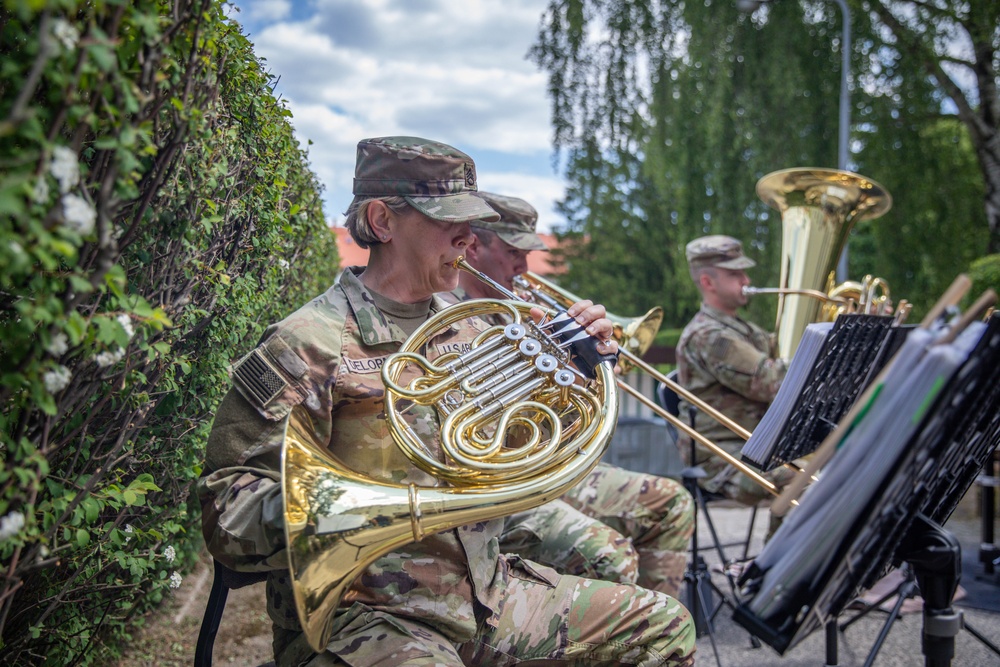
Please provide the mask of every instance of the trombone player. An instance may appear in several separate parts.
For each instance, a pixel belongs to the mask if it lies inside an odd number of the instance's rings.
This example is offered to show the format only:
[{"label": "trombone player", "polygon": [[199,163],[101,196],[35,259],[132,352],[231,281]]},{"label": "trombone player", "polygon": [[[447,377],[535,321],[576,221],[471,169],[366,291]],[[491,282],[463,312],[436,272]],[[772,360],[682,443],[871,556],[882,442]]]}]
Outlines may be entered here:
[{"label": "trombone player", "polygon": [[[686,488],[668,478],[625,470],[608,464],[600,464],[580,483],[559,500],[507,518],[501,541],[501,550],[515,552],[565,573],[635,584],[677,597],[684,576],[687,548],[693,529],[693,502]],[[478,195],[500,214],[499,221],[477,220],[471,223],[473,238],[465,252],[468,263],[511,291],[514,278],[527,270],[527,256],[534,251],[548,251],[536,232],[537,210],[522,199],[479,191]],[[455,301],[477,298],[504,298],[470,273],[462,273],[458,288],[450,295]]]},{"label": "trombone player", "polygon": [[[731,236],[712,235],[698,238],[686,244],[686,256],[691,277],[702,296],[700,310],[684,329],[677,345],[678,380],[681,385],[751,432],[760,421],[775,396],[788,368],[788,361],[778,357],[775,336],[739,316],[738,311],[749,301],[742,289],[751,283],[746,271],[757,264],[744,254],[742,243]],[[695,459],[691,461],[691,438],[682,433],[678,445],[687,466],[702,466],[707,475],[698,481],[704,490],[747,505],[754,505],[771,496],[764,488],[699,444],[695,444]],[[745,442],[716,420],[704,417],[682,399],[680,407],[682,417],[693,414],[693,428],[737,458]],[[788,469],[780,468],[763,476],[781,489],[794,476]],[[772,516],[768,536],[777,528],[778,521]]]}]

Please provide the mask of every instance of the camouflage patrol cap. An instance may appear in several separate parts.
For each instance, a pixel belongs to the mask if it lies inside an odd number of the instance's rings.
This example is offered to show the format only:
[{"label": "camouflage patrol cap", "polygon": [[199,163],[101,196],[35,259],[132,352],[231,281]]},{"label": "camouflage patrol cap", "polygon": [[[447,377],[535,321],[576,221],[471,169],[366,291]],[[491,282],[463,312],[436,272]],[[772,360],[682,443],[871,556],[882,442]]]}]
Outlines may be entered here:
[{"label": "camouflage patrol cap", "polygon": [[356,168],[353,189],[354,196],[402,196],[412,206],[432,219],[458,223],[479,220],[498,220],[500,216],[482,200],[471,195],[477,190],[475,163],[470,156],[446,144],[416,137],[382,137],[362,140],[358,143]]},{"label": "camouflage patrol cap", "polygon": [[522,250],[548,250],[547,246],[535,232],[538,215],[536,209],[522,199],[478,191],[476,195],[487,202],[500,216],[499,221],[476,221],[472,223],[473,227],[489,230],[494,232],[507,244]]},{"label": "camouflage patrol cap", "polygon": [[746,269],[756,266],[756,262],[744,255],[741,242],[733,237],[722,235],[711,235],[698,238],[688,243],[686,247],[686,257],[691,268],[697,268],[711,266],[729,269]]}]

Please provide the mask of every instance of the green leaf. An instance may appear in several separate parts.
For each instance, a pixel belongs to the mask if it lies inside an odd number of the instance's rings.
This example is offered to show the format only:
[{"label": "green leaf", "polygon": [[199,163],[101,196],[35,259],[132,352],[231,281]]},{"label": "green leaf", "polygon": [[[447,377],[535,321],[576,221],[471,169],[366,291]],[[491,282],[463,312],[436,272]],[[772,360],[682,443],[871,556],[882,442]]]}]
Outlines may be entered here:
[{"label": "green leaf", "polygon": [[78,294],[87,294],[93,292],[94,288],[90,281],[77,274],[69,274],[68,279],[71,287],[74,292]]},{"label": "green leaf", "polygon": [[106,72],[110,72],[115,66],[117,61],[114,51],[105,44],[95,43],[87,45],[88,55],[92,58],[99,68]]}]

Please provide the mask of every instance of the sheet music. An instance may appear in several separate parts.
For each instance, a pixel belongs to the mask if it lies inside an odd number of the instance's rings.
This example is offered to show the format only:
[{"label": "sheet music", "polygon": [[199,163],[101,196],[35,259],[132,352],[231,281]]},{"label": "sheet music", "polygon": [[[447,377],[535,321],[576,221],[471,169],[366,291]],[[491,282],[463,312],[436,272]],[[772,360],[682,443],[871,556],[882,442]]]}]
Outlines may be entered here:
[{"label": "sheet music", "polygon": [[799,395],[810,375],[818,355],[823,348],[827,335],[833,327],[833,321],[808,325],[776,395],[761,421],[754,430],[741,451],[741,455],[744,460],[760,468],[765,468]]},{"label": "sheet music", "polygon": [[827,567],[859,518],[876,496],[928,410],[950,377],[968,356],[982,332],[981,326],[966,332],[950,345],[929,346],[935,335],[921,328],[911,333],[873,399],[840,445],[837,453],[824,470],[819,481],[807,490],[798,508],[792,512],[765,547],[755,564],[766,572],[748,608],[762,618],[789,612],[787,605],[792,604],[797,590],[794,581],[806,586]]}]

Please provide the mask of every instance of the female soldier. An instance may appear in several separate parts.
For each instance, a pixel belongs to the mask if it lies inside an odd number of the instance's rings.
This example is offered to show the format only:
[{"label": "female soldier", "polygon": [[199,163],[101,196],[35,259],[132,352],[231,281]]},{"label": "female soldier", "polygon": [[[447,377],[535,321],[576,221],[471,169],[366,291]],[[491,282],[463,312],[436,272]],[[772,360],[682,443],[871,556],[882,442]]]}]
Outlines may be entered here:
[{"label": "female soldier", "polygon": [[[231,389],[216,415],[206,454],[206,471],[198,485],[206,541],[214,557],[231,569],[268,571],[268,611],[274,627],[274,650],[278,665],[510,665],[537,659],[594,664],[692,664],[695,634],[686,610],[672,597],[637,587],[559,575],[554,570],[499,553],[500,518],[441,532],[381,557],[358,578],[343,599],[328,647],[317,656],[308,645],[299,626],[287,572],[280,477],[280,455],[285,423],[291,408],[301,403],[310,413],[320,440],[347,466],[375,479],[433,487],[438,482],[411,464],[390,439],[383,414],[384,393],[379,368],[418,325],[446,306],[432,295],[456,288],[459,272],[451,265],[471,241],[470,220],[497,220],[497,213],[472,193],[477,187],[473,160],[447,144],[409,137],[387,137],[359,142],[353,198],[346,223],[356,243],[371,248],[369,266],[347,268],[333,287],[284,320],[268,328],[259,346],[236,365]],[[608,341],[613,328],[602,307],[583,300],[567,311],[596,338]],[[431,357],[471,341],[478,332],[475,319],[444,330],[427,346]],[[412,426],[434,437],[439,431],[437,415],[429,409],[410,417]],[[614,353],[614,341],[599,345],[600,353]]]}]

